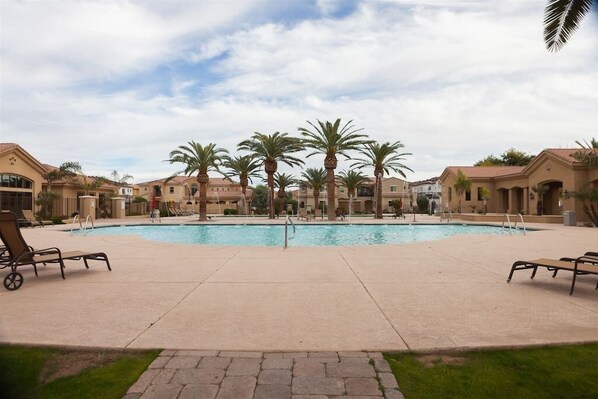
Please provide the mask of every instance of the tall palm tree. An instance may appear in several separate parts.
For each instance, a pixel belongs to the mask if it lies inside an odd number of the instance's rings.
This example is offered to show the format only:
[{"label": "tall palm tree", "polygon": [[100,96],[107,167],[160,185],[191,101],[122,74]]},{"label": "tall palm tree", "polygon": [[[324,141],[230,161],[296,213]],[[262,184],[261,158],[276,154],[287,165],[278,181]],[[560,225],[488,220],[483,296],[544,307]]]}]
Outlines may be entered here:
[{"label": "tall palm tree", "polygon": [[458,204],[458,213],[461,213],[461,203],[463,194],[471,189],[472,184],[472,180],[465,175],[461,170],[457,170],[457,176],[456,181],[454,185],[457,195],[459,199]]},{"label": "tall palm tree", "polygon": [[576,141],[576,142],[582,149],[577,151],[572,154],[573,157],[587,166],[592,167],[598,167],[598,140],[592,138],[589,143],[584,140],[584,142]]},{"label": "tall palm tree", "polygon": [[389,174],[389,170],[398,173],[402,176],[406,177],[404,170],[408,170],[412,172],[414,171],[402,163],[405,155],[413,155],[410,153],[398,153],[399,149],[404,148],[404,145],[399,141],[392,143],[386,142],[382,144],[376,143],[369,143],[359,152],[366,157],[358,160],[352,166],[356,166],[360,168],[369,167],[373,167],[376,185],[376,219],[382,219],[382,180],[384,173]]},{"label": "tall palm tree", "polygon": [[273,176],[275,185],[278,189],[278,194],[277,194],[279,201],[280,209],[281,211],[286,210],[286,189],[289,187],[294,186],[299,184],[299,180],[298,180],[293,176],[289,174],[281,173],[283,174],[277,173]]},{"label": "tall palm tree", "polygon": [[315,207],[316,210],[319,205],[319,196],[322,189],[326,184],[326,170],[323,168],[307,168],[301,175],[303,179],[304,185],[307,188],[312,188],[313,192]]},{"label": "tall palm tree", "polygon": [[578,27],[582,19],[589,11],[594,0],[548,0],[545,10],[544,17],[544,39],[546,46],[549,51],[558,51],[565,45],[569,38]]},{"label": "tall palm tree", "polygon": [[246,196],[246,189],[250,180],[253,184],[252,177],[261,177],[258,171],[261,165],[259,161],[256,158],[252,153],[251,155],[237,156],[233,157],[227,156],[223,157],[222,166],[229,170],[225,172],[222,172],[227,179],[231,180],[233,176],[238,176],[241,187],[244,204],[242,205],[241,214],[247,214]]},{"label": "tall palm tree", "polygon": [[276,132],[270,135],[263,134],[256,131],[251,138],[238,144],[238,149],[248,151],[253,154],[260,163],[264,165],[264,169],[267,175],[267,181],[269,189],[269,218],[274,220],[274,174],[277,170],[278,162],[284,163],[290,166],[298,166],[304,164],[303,160],[290,155],[290,154],[304,150],[301,140],[290,136],[286,133]]},{"label": "tall palm tree", "polygon": [[327,196],[328,220],[335,220],[336,216],[335,209],[335,177],[334,172],[338,163],[337,155],[341,155],[348,159],[351,157],[348,154],[349,151],[360,149],[363,145],[370,142],[367,135],[358,133],[362,128],[355,128],[352,124],[352,119],[341,127],[341,120],[339,118],[333,123],[327,121],[324,123],[317,119],[318,126],[309,121],[306,122],[314,129],[302,128],[297,129],[302,134],[304,146],[316,150],[306,156],[309,157],[316,154],[325,154],[324,167],[327,172]]},{"label": "tall palm tree", "polygon": [[219,166],[221,165],[223,157],[229,152],[225,149],[216,147],[216,144],[210,143],[204,146],[191,140],[187,145],[180,146],[176,149],[170,152],[168,161],[172,164],[179,163],[185,166],[184,170],[175,174],[183,173],[189,177],[196,173],[196,178],[199,185],[199,221],[207,221],[207,187],[209,180],[208,172],[213,171],[219,172]]},{"label": "tall palm tree", "polygon": [[337,178],[337,182],[341,185],[347,188],[349,197],[349,214],[353,214],[353,198],[355,197],[356,191],[363,183],[369,180],[367,176],[363,175],[360,171],[349,170],[347,171],[342,171],[338,174]]}]

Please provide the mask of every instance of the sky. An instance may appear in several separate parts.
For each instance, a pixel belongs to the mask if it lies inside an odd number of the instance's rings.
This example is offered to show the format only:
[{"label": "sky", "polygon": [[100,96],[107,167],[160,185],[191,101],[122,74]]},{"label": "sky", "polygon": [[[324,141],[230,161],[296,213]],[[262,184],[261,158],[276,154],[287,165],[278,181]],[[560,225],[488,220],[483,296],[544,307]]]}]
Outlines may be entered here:
[{"label": "sky", "polygon": [[[379,143],[400,141],[404,146],[407,181],[416,181],[440,175],[446,166],[470,165],[490,154],[498,156],[511,147],[535,155],[545,148],[576,148],[576,140],[598,139],[598,3],[560,52],[547,52],[541,34],[545,0],[454,1],[450,0],[376,1],[336,0],[94,1],[0,1],[0,142],[16,142],[41,162],[57,166],[66,161],[78,161],[86,174],[109,176],[112,171],[133,176],[136,183],[167,177],[183,168],[167,163],[170,151],[193,140],[204,145],[213,143],[237,156],[237,144],[257,132],[269,134],[278,131],[299,137],[297,129],[318,121],[349,121]],[[323,167],[323,155],[304,158],[307,167]],[[302,170],[279,165],[279,171],[299,175]],[[353,162],[341,158],[337,171],[348,169]]]}]

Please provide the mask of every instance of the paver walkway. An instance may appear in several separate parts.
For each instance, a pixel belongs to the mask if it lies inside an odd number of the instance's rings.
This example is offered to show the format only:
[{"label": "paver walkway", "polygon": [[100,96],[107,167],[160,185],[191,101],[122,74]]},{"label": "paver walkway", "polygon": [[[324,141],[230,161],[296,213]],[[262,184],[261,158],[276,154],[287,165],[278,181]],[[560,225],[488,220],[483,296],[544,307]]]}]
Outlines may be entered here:
[{"label": "paver walkway", "polygon": [[164,350],[134,385],[130,387],[124,399],[286,399],[326,399],[330,398],[365,399],[390,399],[403,398],[390,367],[380,352],[265,352],[195,351],[176,351]]}]

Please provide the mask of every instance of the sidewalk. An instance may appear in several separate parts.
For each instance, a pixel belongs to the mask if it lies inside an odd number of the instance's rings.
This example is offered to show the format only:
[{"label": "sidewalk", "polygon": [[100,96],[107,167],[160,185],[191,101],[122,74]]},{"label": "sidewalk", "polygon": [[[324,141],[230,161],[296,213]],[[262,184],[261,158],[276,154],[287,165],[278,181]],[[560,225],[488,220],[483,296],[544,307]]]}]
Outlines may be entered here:
[{"label": "sidewalk", "polygon": [[356,399],[394,399],[403,398],[390,367],[380,352],[265,352],[193,351],[170,351],[166,350],[150,365],[148,369],[128,391],[124,399],[315,399],[339,398]]}]

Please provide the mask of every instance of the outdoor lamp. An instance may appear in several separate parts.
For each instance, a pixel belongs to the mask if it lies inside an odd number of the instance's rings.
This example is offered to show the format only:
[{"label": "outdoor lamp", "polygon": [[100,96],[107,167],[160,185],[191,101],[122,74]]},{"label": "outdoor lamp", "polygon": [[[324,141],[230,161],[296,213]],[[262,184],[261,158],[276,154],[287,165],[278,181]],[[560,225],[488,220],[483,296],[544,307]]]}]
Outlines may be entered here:
[{"label": "outdoor lamp", "polygon": [[530,192],[529,196],[531,201],[532,200],[534,199],[534,193],[532,192]]}]

